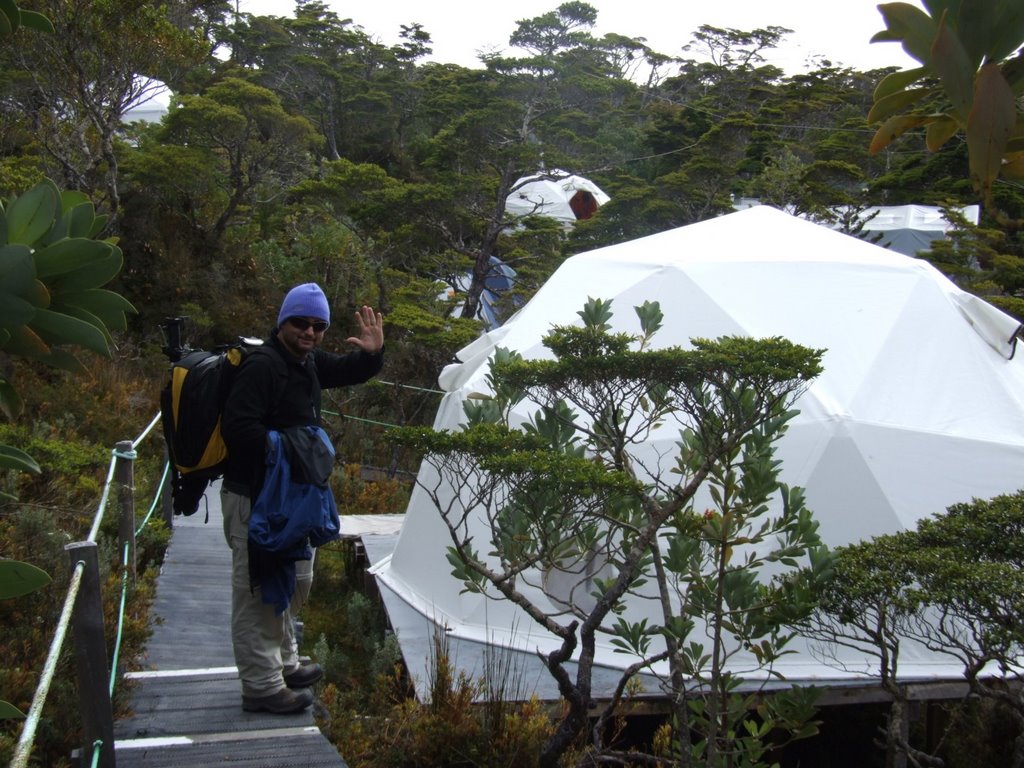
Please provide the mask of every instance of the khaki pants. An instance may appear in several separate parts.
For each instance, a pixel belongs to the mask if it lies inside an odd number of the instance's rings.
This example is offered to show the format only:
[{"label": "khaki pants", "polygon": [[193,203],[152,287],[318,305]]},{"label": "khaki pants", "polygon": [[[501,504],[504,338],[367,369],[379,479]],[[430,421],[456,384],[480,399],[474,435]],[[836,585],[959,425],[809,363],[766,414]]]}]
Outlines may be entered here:
[{"label": "khaki pants", "polygon": [[275,615],[274,606],[262,602],[259,588],[250,588],[248,561],[248,526],[251,509],[251,499],[221,488],[224,535],[232,553],[232,595],[231,628],[233,649],[244,696],[257,697],[270,695],[284,688],[283,673],[297,668],[299,660],[293,621],[310,594],[313,560],[296,562],[296,589],[289,606],[281,615]]}]

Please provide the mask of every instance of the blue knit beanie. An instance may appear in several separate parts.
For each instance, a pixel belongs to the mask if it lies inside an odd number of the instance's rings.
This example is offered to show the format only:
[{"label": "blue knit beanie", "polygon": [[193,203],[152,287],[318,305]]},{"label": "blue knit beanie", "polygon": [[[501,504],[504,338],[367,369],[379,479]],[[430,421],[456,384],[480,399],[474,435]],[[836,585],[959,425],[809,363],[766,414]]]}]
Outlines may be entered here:
[{"label": "blue knit beanie", "polygon": [[310,317],[329,322],[330,318],[330,311],[326,297],[321,288],[315,283],[306,283],[292,288],[287,294],[282,304],[277,321],[278,328],[290,317]]}]

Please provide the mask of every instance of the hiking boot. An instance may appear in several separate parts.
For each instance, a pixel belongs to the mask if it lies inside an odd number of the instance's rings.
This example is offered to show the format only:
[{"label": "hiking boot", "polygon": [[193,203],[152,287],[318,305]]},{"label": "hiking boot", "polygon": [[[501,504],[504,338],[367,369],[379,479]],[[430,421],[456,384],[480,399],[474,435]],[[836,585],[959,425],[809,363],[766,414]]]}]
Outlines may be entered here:
[{"label": "hiking boot", "polygon": [[292,671],[284,674],[283,676],[286,686],[290,689],[303,689],[311,686],[323,677],[323,671],[321,666],[316,663],[301,664]]},{"label": "hiking boot", "polygon": [[242,695],[242,709],[247,712],[268,712],[274,714],[294,714],[301,713],[313,704],[313,693],[307,690],[295,691],[285,688],[267,696],[253,697]]}]

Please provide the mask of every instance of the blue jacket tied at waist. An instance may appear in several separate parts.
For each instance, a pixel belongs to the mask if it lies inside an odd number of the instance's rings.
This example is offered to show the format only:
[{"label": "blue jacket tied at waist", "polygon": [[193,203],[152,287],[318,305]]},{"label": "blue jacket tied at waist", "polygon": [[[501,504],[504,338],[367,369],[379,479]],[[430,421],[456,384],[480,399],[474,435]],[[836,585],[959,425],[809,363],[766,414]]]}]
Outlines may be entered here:
[{"label": "blue jacket tied at waist", "polygon": [[266,460],[267,471],[263,486],[253,505],[249,525],[250,578],[253,585],[261,588],[262,602],[274,605],[278,615],[286,609],[295,590],[295,562],[312,558],[310,546],[317,547],[340,537],[340,519],[328,482],[335,454],[333,446],[322,427],[308,425],[280,431],[269,430]]}]

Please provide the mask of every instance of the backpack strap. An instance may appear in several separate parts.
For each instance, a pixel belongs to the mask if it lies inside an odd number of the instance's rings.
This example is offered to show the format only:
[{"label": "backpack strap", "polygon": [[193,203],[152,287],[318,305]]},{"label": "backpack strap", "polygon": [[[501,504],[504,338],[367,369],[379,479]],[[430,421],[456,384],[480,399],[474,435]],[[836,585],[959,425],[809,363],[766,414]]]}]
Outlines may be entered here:
[{"label": "backpack strap", "polygon": [[273,385],[274,389],[271,400],[272,404],[270,416],[271,421],[276,414],[287,390],[287,385],[291,375],[290,367],[279,351],[274,348],[269,342],[249,350],[249,355],[263,355],[269,359],[271,367],[275,374]]}]

